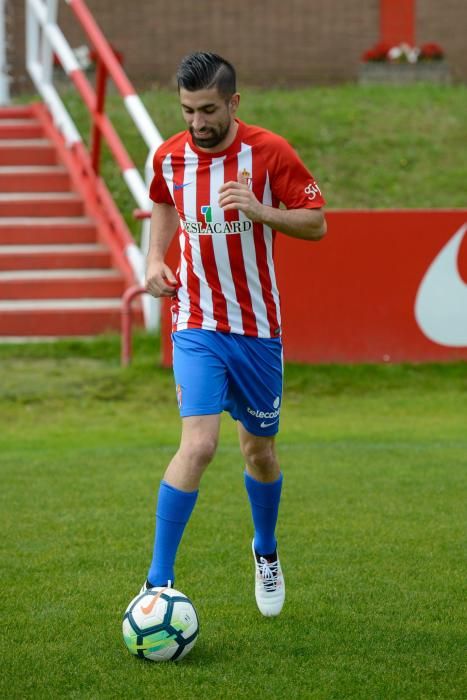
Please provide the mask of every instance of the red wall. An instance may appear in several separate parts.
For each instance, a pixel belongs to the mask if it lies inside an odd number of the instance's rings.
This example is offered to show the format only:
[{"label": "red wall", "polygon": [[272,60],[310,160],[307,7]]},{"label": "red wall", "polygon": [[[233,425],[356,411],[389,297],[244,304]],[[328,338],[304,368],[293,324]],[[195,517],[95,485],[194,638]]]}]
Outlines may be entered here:
[{"label": "red wall", "polygon": [[[308,243],[278,234],[275,255],[277,276],[281,297],[285,360],[318,363],[329,362],[382,362],[467,360],[467,230],[462,228],[467,223],[467,210],[393,210],[387,211],[327,211],[328,235],[319,243]],[[163,316],[163,361],[167,366],[172,361],[167,308]],[[170,251],[170,262],[174,264],[176,246]],[[420,285],[425,278],[424,288],[420,292]],[[418,298],[418,320],[415,312]]]},{"label": "red wall", "polygon": [[415,8],[416,0],[381,0],[380,5],[380,37],[382,41],[392,46],[405,42],[412,46],[415,45],[415,35],[416,15]]},{"label": "red wall", "polygon": [[[165,0],[88,0],[87,4],[110,42],[124,55],[124,67],[135,86],[156,90],[157,85],[173,86],[176,67],[183,56],[191,51],[206,48],[219,53],[234,63],[238,71],[240,91],[247,85],[264,87],[340,83],[358,80],[361,54],[383,37],[393,43],[400,43],[404,37],[410,37],[410,24],[415,5],[414,31],[416,43],[437,42],[444,48],[454,80],[466,83],[467,79],[467,56],[465,34],[467,23],[467,2],[463,0],[339,0],[254,0],[237,0],[228,4],[207,0],[169,2]],[[24,1],[10,0],[7,4],[8,62],[12,67],[13,92],[32,90],[26,74],[24,56],[25,30]],[[67,3],[59,2],[60,25],[73,48],[83,45],[86,41]],[[156,100],[154,111],[157,120]]]}]

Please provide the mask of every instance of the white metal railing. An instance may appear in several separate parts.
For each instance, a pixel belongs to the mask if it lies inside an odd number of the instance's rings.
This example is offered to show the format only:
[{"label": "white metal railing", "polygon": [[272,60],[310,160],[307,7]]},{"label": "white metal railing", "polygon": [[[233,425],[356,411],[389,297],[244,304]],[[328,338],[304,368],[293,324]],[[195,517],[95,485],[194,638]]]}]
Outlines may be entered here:
[{"label": "white metal railing", "polygon": [[[104,73],[101,90],[105,92],[105,80],[108,75],[112,78],[123,99],[124,104],[138,131],[149,149],[144,168],[144,180],[131,160],[103,110],[104,98],[100,93],[96,78],[96,94],[85,75],[73,51],[57,23],[58,0],[26,0],[26,64],[28,72],[37,90],[48,107],[57,128],[61,131],[68,146],[83,141],[54,84],[53,62],[55,53],[66,74],[77,88],[91,113],[96,130],[105,137],[122,172],[123,177],[138,207],[143,210],[150,210],[151,204],[148,193],[153,172],[152,163],[154,152],[163,141],[161,135],[127,77],[108,43],[85,4],[83,0],[65,0],[77,17],[86,34],[93,44],[98,56],[98,66]],[[138,282],[144,285],[144,263],[149,243],[149,219],[143,219],[141,249],[134,244],[128,246],[125,252]],[[152,329],[158,328],[160,311],[159,302],[145,294],[143,300],[146,327]],[[101,111],[96,107],[101,99]]]},{"label": "white metal railing", "polygon": [[8,11],[7,4],[7,0],[0,0],[0,105],[8,105],[10,102],[10,80],[8,60],[7,45],[8,36],[7,27]]}]

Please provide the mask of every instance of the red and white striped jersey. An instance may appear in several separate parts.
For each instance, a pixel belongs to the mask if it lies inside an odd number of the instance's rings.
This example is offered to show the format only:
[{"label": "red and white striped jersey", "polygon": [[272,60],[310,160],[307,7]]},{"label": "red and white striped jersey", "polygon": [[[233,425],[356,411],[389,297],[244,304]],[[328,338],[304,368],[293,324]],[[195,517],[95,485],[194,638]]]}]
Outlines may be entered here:
[{"label": "red and white striped jersey", "polygon": [[154,157],[154,175],[149,195],[155,203],[166,203],[176,207],[179,217],[180,263],[176,274],[179,285],[173,307],[173,330],[199,328],[259,337],[278,337],[281,333],[280,305],[273,260],[275,231],[263,223],[253,222],[238,210],[224,211],[218,204],[218,190],[224,182],[237,181],[240,171],[259,201],[266,205],[278,207],[281,202],[289,209],[322,207],[325,202],[317,183],[289,144],[281,137],[267,130],[238,121],[238,128],[235,140],[224,152],[206,153],[195,145],[189,132],[184,131],[168,139],[157,151]]}]

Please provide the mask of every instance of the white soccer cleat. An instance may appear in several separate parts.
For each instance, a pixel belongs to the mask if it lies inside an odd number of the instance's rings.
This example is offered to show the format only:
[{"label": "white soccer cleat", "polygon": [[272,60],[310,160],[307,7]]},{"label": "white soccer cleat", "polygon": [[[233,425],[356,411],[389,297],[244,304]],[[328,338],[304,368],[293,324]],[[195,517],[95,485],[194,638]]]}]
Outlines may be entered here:
[{"label": "white soccer cleat", "polygon": [[264,616],[276,616],[281,612],[285,598],[285,583],[277,551],[275,560],[269,561],[263,556],[256,553],[253,539],[252,546],[252,550],[255,563],[255,595],[257,604],[260,611]]},{"label": "white soccer cleat", "polygon": [[140,591],[140,595],[142,595],[149,589],[147,585],[147,580],[146,580],[143,585]]},{"label": "white soccer cleat", "polygon": [[[148,585],[148,580],[146,580],[143,585],[140,591],[140,595],[142,595],[147,591],[154,587]],[[158,588],[173,588],[171,579],[169,580],[166,586],[160,587]]]}]

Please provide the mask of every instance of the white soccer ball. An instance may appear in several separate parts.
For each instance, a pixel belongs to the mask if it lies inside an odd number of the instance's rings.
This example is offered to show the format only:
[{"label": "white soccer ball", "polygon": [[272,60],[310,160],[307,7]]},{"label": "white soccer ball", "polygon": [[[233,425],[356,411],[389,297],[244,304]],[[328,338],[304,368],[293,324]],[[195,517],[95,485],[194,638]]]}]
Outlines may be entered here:
[{"label": "white soccer ball", "polygon": [[154,661],[179,660],[188,654],[195,644],[199,630],[199,624],[196,611],[190,599],[180,592],[171,588],[152,588],[138,595],[131,601],[125,613],[123,621],[123,635],[125,643],[131,653],[141,658],[149,659]]}]

